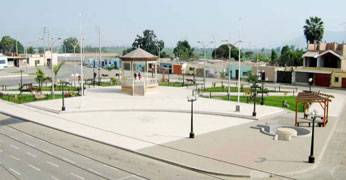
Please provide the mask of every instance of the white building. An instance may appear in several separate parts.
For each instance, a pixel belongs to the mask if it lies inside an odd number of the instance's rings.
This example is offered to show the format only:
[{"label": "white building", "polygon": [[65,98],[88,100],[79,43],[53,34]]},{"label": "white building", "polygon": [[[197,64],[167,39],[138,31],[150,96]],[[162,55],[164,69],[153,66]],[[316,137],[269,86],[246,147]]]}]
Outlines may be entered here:
[{"label": "white building", "polygon": [[38,54],[35,54],[31,55],[29,58],[28,56],[27,62],[28,66],[33,66],[31,67],[40,66],[44,66],[46,61],[45,62],[45,57],[44,59],[43,55]]},{"label": "white building", "polygon": [[50,51],[46,51],[44,54],[44,65],[49,66],[58,64],[58,54],[56,53],[51,53]]},{"label": "white building", "polygon": [[2,54],[0,54],[0,69],[2,69],[8,67],[8,61],[7,57]]}]

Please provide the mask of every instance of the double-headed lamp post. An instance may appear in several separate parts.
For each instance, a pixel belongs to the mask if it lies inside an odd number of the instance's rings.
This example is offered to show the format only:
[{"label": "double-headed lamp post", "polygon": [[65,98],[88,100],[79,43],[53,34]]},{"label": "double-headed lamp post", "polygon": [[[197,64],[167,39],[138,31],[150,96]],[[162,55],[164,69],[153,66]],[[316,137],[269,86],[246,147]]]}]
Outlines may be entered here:
[{"label": "double-headed lamp post", "polygon": [[197,41],[197,43],[198,43],[203,47],[204,51],[204,60],[203,67],[204,65],[203,70],[203,78],[204,90],[206,87],[206,59],[207,61],[206,52],[206,48],[211,44],[215,42],[213,41],[206,41],[208,42],[202,41]]},{"label": "double-headed lamp post", "polygon": [[[240,78],[241,72],[240,74],[241,68],[241,47],[239,44],[238,49],[238,94],[237,103],[235,111],[238,112],[240,111]],[[238,41],[237,43],[242,43],[242,41]]]},{"label": "double-headed lamp post", "polygon": [[[231,92],[230,83],[231,85],[230,80],[231,80],[230,67],[231,58],[232,48],[231,43],[229,40],[223,40],[222,42],[228,43],[227,44],[229,52],[229,60],[228,77],[228,100],[230,100],[230,90]],[[238,87],[238,105],[236,107],[236,111],[240,111],[240,107],[239,103],[240,99],[240,85]],[[238,74],[238,84],[240,84],[240,56],[239,57],[239,65],[238,69],[239,67]],[[236,46],[236,44],[241,43],[242,43],[242,41],[238,41],[232,44],[234,46]],[[240,46],[239,48],[239,55],[240,53]]]},{"label": "double-headed lamp post", "polygon": [[313,83],[313,78],[310,77],[308,80],[309,86],[309,91],[311,91],[311,87]]},{"label": "double-headed lamp post", "polygon": [[253,95],[254,103],[252,116],[256,116],[257,115],[256,110],[256,104],[257,90],[258,86],[257,85],[257,81],[256,79],[253,83],[252,87],[251,87],[253,91]]},{"label": "double-headed lamp post", "polygon": [[312,123],[312,130],[311,145],[310,154],[308,160],[309,163],[313,163],[315,162],[314,153],[314,131],[315,123],[316,115],[317,113],[315,109],[311,114],[312,120],[313,120]]},{"label": "double-headed lamp post", "polygon": [[192,91],[192,96],[188,96],[187,98],[189,103],[190,101],[191,105],[191,116],[190,129],[189,138],[194,138],[195,136],[193,129],[193,112],[194,114],[193,108],[193,104],[197,99],[197,95],[195,94],[195,90]]},{"label": "double-headed lamp post", "polygon": [[228,58],[229,58],[228,73],[227,72],[228,76],[228,93],[227,91],[228,100],[230,100],[230,88],[231,90],[230,86],[231,82],[230,84],[231,79],[230,70],[231,54],[232,46],[230,45],[228,40],[223,40],[222,42],[228,43],[226,44],[228,47],[229,53]]},{"label": "double-headed lamp post", "polygon": [[262,76],[264,72],[262,70],[262,72],[259,77],[259,79],[261,83],[261,100],[260,104],[263,105],[264,105],[264,78],[263,80]]}]

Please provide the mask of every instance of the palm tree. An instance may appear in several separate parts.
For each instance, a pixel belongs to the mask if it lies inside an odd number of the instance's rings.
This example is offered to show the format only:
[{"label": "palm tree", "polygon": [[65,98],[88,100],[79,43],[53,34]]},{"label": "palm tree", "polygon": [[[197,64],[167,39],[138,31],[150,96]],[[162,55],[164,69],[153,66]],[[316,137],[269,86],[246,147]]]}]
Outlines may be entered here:
[{"label": "palm tree", "polygon": [[[54,82],[56,82],[56,78],[61,68],[64,64],[64,62],[59,62],[59,63],[53,66],[54,80]],[[56,84],[51,85],[53,86]],[[54,96],[54,91],[53,94]]]},{"label": "palm tree", "polygon": [[324,29],[324,24],[321,18],[317,17],[309,17],[309,19],[306,19],[306,20],[305,24],[303,28],[304,28],[304,34],[306,38],[306,42],[311,44],[315,42],[315,41],[319,42],[323,39]]},{"label": "palm tree", "polygon": [[43,81],[45,81],[46,77],[45,73],[40,69],[38,68],[35,74],[36,74],[36,75],[35,79],[39,86],[39,89],[41,89]]}]

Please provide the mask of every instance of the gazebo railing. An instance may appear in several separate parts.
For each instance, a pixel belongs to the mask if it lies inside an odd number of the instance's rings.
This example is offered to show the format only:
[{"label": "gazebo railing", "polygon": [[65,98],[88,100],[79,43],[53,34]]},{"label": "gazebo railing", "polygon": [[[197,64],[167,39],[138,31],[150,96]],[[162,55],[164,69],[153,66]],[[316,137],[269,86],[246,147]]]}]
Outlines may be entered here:
[{"label": "gazebo railing", "polygon": [[158,82],[156,78],[146,78],[148,79],[143,78],[139,80],[140,79],[137,79],[133,81],[133,79],[132,78],[129,78],[121,80],[121,85],[127,87],[129,87],[133,85],[136,86],[143,86],[145,85],[147,87],[151,87],[158,86]]}]

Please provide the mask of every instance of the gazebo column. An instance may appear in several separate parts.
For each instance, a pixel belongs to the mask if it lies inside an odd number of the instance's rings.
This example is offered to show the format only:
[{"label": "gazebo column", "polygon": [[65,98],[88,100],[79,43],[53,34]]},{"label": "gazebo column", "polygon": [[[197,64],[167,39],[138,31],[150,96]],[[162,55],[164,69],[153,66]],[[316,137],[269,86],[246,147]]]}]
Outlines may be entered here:
[{"label": "gazebo column", "polygon": [[[146,76],[145,79],[146,83],[150,84],[148,82],[148,63],[146,60],[145,65],[145,72]],[[145,87],[146,89],[146,86]]]},{"label": "gazebo column", "polygon": [[157,81],[157,62],[154,63],[154,69],[155,67],[154,71],[155,69],[155,78]]},{"label": "gazebo column", "polygon": [[295,126],[299,125],[297,123],[297,118],[298,114],[297,116],[298,110],[298,102],[296,99],[296,105],[295,118]]},{"label": "gazebo column", "polygon": [[131,61],[131,72],[130,77],[132,77],[132,96],[134,96],[134,83],[135,85],[134,80],[135,82],[134,76],[134,72],[133,67],[134,69],[133,65],[134,65],[133,61]]}]

